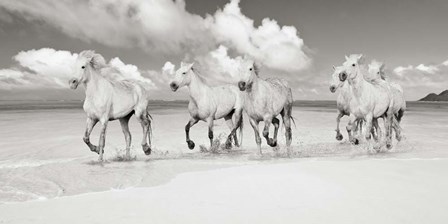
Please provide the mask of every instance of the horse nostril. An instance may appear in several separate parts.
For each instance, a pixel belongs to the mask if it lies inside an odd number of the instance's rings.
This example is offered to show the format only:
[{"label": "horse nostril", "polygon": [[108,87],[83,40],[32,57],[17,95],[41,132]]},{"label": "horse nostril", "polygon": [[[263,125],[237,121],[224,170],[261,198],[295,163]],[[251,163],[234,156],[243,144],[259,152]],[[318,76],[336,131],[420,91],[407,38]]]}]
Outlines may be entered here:
[{"label": "horse nostril", "polygon": [[340,81],[345,81],[347,77],[347,73],[343,72],[339,74],[339,77]]},{"label": "horse nostril", "polygon": [[240,90],[245,90],[246,84],[246,82],[242,82],[242,81],[238,83],[238,88],[239,86]]},{"label": "horse nostril", "polygon": [[331,92],[335,92],[336,88],[334,86],[330,86],[330,90]]},{"label": "horse nostril", "polygon": [[170,87],[172,90],[176,90],[178,86],[174,83],[172,83],[171,82]]}]

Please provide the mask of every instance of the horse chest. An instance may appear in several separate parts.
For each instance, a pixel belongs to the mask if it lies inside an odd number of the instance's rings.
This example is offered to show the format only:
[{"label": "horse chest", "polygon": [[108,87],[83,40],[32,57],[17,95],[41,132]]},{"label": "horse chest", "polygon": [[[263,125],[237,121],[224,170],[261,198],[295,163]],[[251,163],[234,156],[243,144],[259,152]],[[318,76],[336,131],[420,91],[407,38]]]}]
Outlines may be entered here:
[{"label": "horse chest", "polygon": [[108,111],[107,105],[105,104],[98,103],[98,101],[86,99],[83,105],[83,108],[87,115],[87,116],[92,118],[99,119],[104,116],[106,111]]},{"label": "horse chest", "polygon": [[200,120],[204,120],[209,117],[210,117],[212,113],[212,108],[211,110],[210,106],[206,106],[205,104],[199,102],[199,103],[194,101],[190,101],[188,108],[189,110],[190,116]]}]

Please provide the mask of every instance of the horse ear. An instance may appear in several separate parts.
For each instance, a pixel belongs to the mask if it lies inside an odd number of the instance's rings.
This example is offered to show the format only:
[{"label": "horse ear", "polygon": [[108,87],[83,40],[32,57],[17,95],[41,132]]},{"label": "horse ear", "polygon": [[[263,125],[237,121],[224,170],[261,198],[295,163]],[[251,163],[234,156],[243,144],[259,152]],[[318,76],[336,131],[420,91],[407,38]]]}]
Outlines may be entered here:
[{"label": "horse ear", "polygon": [[98,69],[105,66],[106,64],[105,60],[103,56],[99,54],[94,54],[90,61],[90,65],[95,69]]},{"label": "horse ear", "polygon": [[363,55],[364,54],[360,54],[358,57],[358,64],[364,64],[364,59],[365,59]]},{"label": "horse ear", "polygon": [[385,69],[385,63],[381,63],[380,70],[381,71],[383,72]]},{"label": "horse ear", "polygon": [[189,65],[189,66],[192,71],[193,69],[193,67],[195,63],[194,62]]},{"label": "horse ear", "polygon": [[349,58],[346,54],[345,56],[345,60],[348,61]]}]

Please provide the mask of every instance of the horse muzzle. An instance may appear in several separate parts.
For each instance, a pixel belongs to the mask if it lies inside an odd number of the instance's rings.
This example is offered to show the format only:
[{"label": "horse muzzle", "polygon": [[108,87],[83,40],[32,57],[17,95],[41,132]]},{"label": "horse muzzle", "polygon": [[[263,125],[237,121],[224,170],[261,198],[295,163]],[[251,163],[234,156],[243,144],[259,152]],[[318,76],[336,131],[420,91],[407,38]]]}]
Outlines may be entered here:
[{"label": "horse muzzle", "polygon": [[173,92],[176,92],[179,87],[177,84],[173,83],[172,84],[171,82],[170,87]]},{"label": "horse muzzle", "polygon": [[331,87],[329,88],[331,93],[334,93],[336,91],[336,87],[332,85],[333,86],[329,86]]},{"label": "horse muzzle", "polygon": [[245,91],[246,89],[246,82],[244,82],[240,81],[239,83],[238,81],[238,86],[240,90],[241,91]]},{"label": "horse muzzle", "polygon": [[69,85],[71,89],[76,89],[78,87],[79,83],[80,82],[76,79],[72,79],[70,80],[69,81]]}]

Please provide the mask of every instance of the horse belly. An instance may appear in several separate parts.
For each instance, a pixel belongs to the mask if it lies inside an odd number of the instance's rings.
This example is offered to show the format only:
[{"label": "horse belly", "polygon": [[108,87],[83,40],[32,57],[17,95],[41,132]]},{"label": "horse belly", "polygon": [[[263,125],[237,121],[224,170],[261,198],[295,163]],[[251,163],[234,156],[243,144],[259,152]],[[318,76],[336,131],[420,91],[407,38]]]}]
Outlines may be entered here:
[{"label": "horse belly", "polygon": [[133,111],[136,104],[136,100],[134,96],[129,94],[126,95],[113,98],[111,108],[109,114],[109,119],[112,120],[124,117],[131,113]]}]

